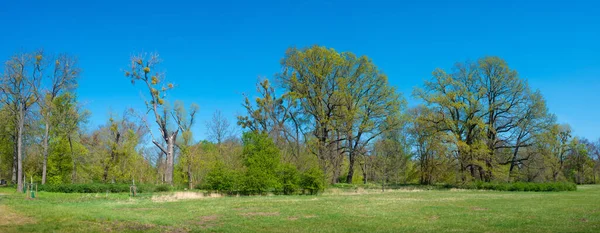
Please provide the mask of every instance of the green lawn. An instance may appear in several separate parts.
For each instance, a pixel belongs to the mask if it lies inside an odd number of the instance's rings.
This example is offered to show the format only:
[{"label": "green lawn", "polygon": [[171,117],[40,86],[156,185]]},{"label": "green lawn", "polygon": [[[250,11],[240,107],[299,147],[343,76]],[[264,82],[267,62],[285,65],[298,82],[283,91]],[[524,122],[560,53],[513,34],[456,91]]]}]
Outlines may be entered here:
[{"label": "green lawn", "polygon": [[14,189],[0,188],[0,232],[121,232],[125,231],[152,232],[364,232],[511,232],[600,232],[600,186],[579,186],[578,191],[549,193],[445,190],[423,191],[394,190],[383,193],[377,190],[341,191],[329,190],[327,194],[316,196],[284,196],[208,198],[181,200],[172,200],[168,198],[151,198],[150,194],[131,200],[124,194],[73,194],[39,193],[39,199],[27,200],[23,194],[15,194]]}]

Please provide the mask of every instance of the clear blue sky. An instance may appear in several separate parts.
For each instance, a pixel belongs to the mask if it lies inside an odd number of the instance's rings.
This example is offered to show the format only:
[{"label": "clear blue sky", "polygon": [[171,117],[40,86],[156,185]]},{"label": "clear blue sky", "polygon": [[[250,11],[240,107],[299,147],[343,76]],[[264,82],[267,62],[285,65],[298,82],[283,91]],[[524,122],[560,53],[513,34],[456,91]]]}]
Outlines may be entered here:
[{"label": "clear blue sky", "polygon": [[93,114],[88,127],[93,128],[107,120],[109,111],[120,113],[130,106],[142,111],[141,88],[130,84],[120,71],[127,66],[129,56],[138,52],[159,52],[164,60],[163,67],[169,80],[179,85],[169,97],[182,100],[187,104],[194,102],[201,106],[200,118],[195,130],[196,140],[205,138],[204,122],[219,108],[235,125],[235,115],[243,113],[241,93],[254,93],[256,80],[260,76],[271,77],[280,70],[279,62],[289,46],[303,47],[316,44],[371,57],[381,70],[389,75],[391,83],[412,103],[411,91],[429,77],[435,67],[449,68],[457,61],[473,60],[486,55],[502,56],[535,89],[540,89],[546,98],[550,109],[562,123],[569,123],[577,135],[593,139],[600,138],[600,6],[596,1],[354,1],[176,1],[133,0],[109,1],[29,1],[0,1],[0,58],[5,61],[12,53],[43,48],[48,52],[65,52],[78,56],[83,72],[78,91],[79,98]]}]

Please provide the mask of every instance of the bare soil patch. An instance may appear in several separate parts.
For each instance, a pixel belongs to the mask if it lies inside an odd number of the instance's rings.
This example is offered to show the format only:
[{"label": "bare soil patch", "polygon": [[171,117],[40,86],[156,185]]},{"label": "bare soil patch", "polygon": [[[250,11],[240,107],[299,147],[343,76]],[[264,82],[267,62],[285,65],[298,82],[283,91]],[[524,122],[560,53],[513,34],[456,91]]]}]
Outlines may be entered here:
[{"label": "bare soil patch", "polygon": [[199,226],[203,229],[210,228],[221,225],[222,223],[219,222],[219,216],[217,215],[210,215],[206,216],[201,216],[199,220],[195,222],[194,223],[194,224]]},{"label": "bare soil patch", "polygon": [[144,232],[152,230],[158,230],[159,232],[180,233],[189,232],[188,229],[171,226],[165,226],[147,223],[142,223],[126,221],[113,221],[111,222],[99,223],[106,226],[105,232]]}]

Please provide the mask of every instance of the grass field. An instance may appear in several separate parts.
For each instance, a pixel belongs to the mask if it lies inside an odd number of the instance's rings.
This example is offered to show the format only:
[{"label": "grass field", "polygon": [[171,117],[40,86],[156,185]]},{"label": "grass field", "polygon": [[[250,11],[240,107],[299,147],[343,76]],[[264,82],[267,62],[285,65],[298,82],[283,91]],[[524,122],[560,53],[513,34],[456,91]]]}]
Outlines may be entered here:
[{"label": "grass field", "polygon": [[600,232],[600,186],[579,186],[578,191],[545,193],[447,190],[418,191],[404,190],[394,190],[383,193],[377,190],[340,190],[330,189],[327,193],[317,196],[279,196],[210,198],[195,193],[161,194],[149,194],[133,199],[124,194],[75,194],[39,193],[39,199],[27,200],[23,194],[16,194],[12,189],[0,188],[0,232],[240,232]]}]

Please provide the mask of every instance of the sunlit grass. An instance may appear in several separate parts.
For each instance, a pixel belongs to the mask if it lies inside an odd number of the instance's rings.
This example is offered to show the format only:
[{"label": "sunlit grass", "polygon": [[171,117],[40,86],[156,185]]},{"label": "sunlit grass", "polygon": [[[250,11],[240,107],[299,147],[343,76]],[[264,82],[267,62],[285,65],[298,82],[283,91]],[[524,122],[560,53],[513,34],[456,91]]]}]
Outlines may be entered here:
[{"label": "sunlit grass", "polygon": [[537,193],[529,192],[467,191],[436,190],[426,191],[393,190],[382,193],[378,190],[332,190],[321,196],[276,196],[203,198],[157,202],[150,194],[133,199],[124,194],[74,194],[40,193],[38,199],[28,201],[23,194],[15,194],[12,189],[0,189],[0,211],[0,232],[104,232],[108,231],[169,232],[201,231],[214,232],[371,232],[446,232],[450,231],[469,232],[600,232],[600,186],[580,186],[578,191],[570,192]]}]

